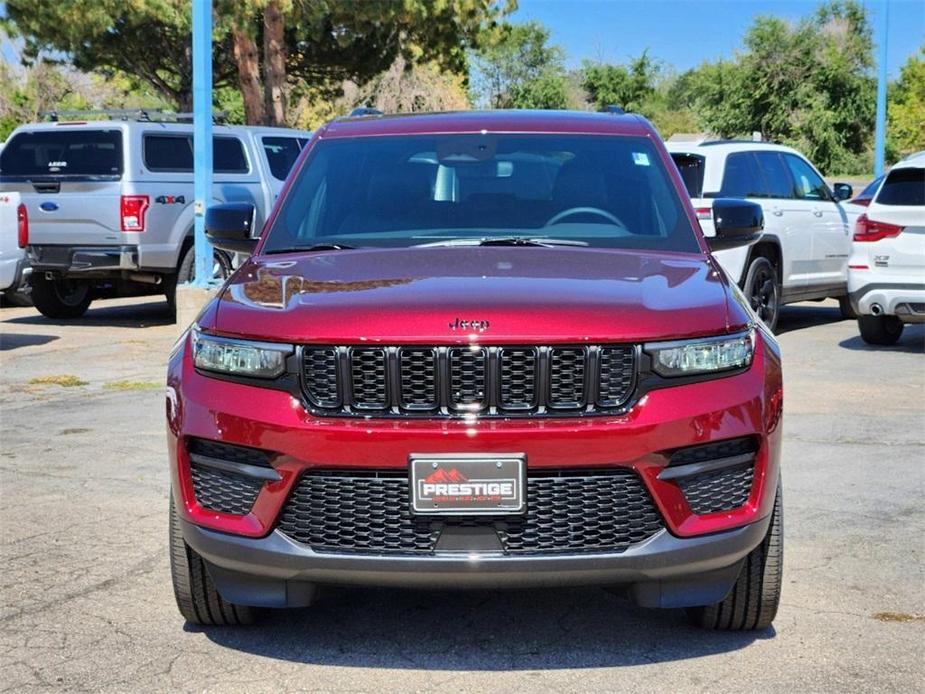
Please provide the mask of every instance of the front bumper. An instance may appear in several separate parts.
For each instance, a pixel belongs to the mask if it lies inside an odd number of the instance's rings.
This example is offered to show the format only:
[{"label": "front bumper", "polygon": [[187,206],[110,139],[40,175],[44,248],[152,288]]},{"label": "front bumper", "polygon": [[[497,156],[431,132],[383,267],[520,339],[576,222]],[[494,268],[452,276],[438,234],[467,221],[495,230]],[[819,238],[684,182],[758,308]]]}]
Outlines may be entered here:
[{"label": "front bumper", "polygon": [[[187,542],[206,559],[221,593],[232,602],[281,606],[305,604],[317,582],[420,587],[474,587],[585,584],[630,584],[638,602],[649,605],[707,604],[720,601],[736,578],[740,562],[764,537],[778,487],[782,404],[782,387],[779,353],[762,334],[751,368],[737,375],[649,391],[625,414],[582,418],[462,419],[350,419],[313,416],[299,399],[289,393],[209,377],[197,372],[190,361],[188,344],[181,344],[169,361],[167,399],[168,438],[174,498]],[[613,468],[632,469],[643,482],[666,529],[620,552],[574,551],[538,555],[464,551],[410,555],[332,551],[317,552],[275,530],[280,513],[303,474],[311,469],[407,471],[409,454],[482,453],[523,453],[529,470]],[[750,436],[760,441],[747,503],[732,510],[697,515],[692,511],[678,485],[663,474],[673,449]],[[190,436],[271,451],[275,481],[264,483],[247,515],[221,513],[200,507],[193,488],[186,442]]]},{"label": "front bumper", "polygon": [[263,539],[233,536],[181,522],[185,541],[206,560],[219,592],[232,603],[270,607],[294,607],[310,604],[316,584],[384,586],[421,589],[514,588],[577,585],[628,586],[636,602],[647,607],[680,607],[710,604],[723,600],[738,576],[742,559],[764,539],[771,519],[767,517],[741,528],[698,538],[676,538],[666,530],[621,553],[593,553],[511,557],[498,553],[437,552],[427,556],[389,556],[315,552],[275,531]]},{"label": "front bumper", "polygon": [[107,246],[29,245],[28,252],[29,261],[35,272],[50,272],[60,275],[84,275],[89,273],[130,271],[139,269],[138,256],[138,247],[133,245]]}]

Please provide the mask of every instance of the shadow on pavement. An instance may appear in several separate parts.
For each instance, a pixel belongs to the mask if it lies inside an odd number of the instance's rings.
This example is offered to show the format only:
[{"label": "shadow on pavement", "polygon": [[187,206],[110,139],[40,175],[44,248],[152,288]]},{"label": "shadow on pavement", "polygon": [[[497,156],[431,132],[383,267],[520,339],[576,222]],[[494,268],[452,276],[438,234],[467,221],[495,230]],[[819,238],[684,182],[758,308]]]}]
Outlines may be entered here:
[{"label": "shadow on pavement", "polygon": [[782,308],[775,333],[779,335],[795,330],[853,319],[847,319],[842,316],[838,307],[824,305],[820,303],[819,305],[806,304],[786,306]]},{"label": "shadow on pavement", "polygon": [[165,301],[148,301],[143,303],[135,304],[106,305],[102,301],[98,306],[94,303],[82,318],[64,320],[48,318],[36,312],[26,316],[11,318],[6,321],[11,324],[34,325],[133,328],[141,328],[173,324],[176,318]]},{"label": "shadow on pavement", "polygon": [[6,351],[28,346],[42,345],[60,338],[53,335],[21,334],[9,333],[0,335],[0,351]]},{"label": "shadow on pavement", "polygon": [[190,631],[201,632],[214,643],[243,652],[293,662],[350,667],[478,671],[595,668],[646,664],[695,658],[742,649],[757,639],[774,638],[773,628],[760,633],[708,632],[689,626],[682,610],[644,610],[627,599],[598,588],[511,591],[442,592],[329,588],[313,607],[297,610],[266,611],[259,625],[243,628],[186,627]]},{"label": "shadow on pavement", "polygon": [[892,352],[925,353],[925,325],[905,325],[902,336],[897,344],[889,346],[869,345],[858,335],[840,342],[839,347],[851,350],[873,352]]}]

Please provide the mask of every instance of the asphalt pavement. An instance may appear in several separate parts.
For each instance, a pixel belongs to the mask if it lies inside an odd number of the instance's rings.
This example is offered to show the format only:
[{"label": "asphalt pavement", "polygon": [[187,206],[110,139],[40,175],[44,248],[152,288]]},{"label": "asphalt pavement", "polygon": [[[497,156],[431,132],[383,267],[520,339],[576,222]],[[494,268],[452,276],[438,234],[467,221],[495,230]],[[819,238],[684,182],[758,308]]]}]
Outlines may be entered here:
[{"label": "asphalt pavement", "polygon": [[167,550],[168,475],[165,450],[163,382],[166,356],[177,334],[162,299],[97,301],[83,320],[55,323],[26,308],[0,308],[0,691],[417,691],[527,692],[550,691],[923,691],[925,672],[925,326],[909,327],[897,347],[870,349],[860,340],[855,322],[841,319],[834,302],[787,307],[780,324],[785,373],[785,440],[783,470],[785,521],[785,583],[781,610],[773,628],[761,633],[712,633],[689,628],[681,611],[646,610],[600,588],[462,593],[328,588],[313,608],[270,613],[260,625],[237,629],[186,627],[172,601]]}]

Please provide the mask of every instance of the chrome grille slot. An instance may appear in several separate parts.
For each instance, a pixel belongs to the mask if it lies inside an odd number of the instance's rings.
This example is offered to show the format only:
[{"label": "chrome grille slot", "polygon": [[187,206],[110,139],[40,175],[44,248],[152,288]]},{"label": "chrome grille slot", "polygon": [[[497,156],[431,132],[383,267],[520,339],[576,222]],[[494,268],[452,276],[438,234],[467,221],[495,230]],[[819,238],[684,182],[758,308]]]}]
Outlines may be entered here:
[{"label": "chrome grille slot", "polygon": [[388,407],[387,366],[387,354],[385,349],[379,348],[355,348],[350,351],[350,371],[352,387],[352,396],[353,406],[359,409],[370,410],[381,410]]},{"label": "chrome grille slot", "polygon": [[487,392],[488,388],[487,377],[488,351],[483,348],[467,348],[450,348],[448,352],[449,374],[449,404],[453,409],[471,412],[481,410],[487,403]]},{"label": "chrome grille slot", "polygon": [[403,348],[399,353],[401,384],[401,406],[408,409],[428,410],[436,408],[438,404],[437,381],[437,360],[436,349],[430,348]]},{"label": "chrome grille slot", "polygon": [[578,408],[585,402],[585,378],[588,355],[584,348],[550,348],[549,393],[549,406],[557,408]]},{"label": "chrome grille slot", "polygon": [[503,409],[514,410],[530,410],[536,405],[537,362],[537,350],[533,348],[501,348],[498,357],[500,364],[500,391],[499,404]]},{"label": "chrome grille slot", "polygon": [[338,386],[337,350],[333,348],[308,348],[303,351],[303,370],[305,382],[305,391],[310,401],[315,405],[322,408],[337,408],[341,403]]},{"label": "chrome grille slot", "polygon": [[598,405],[604,407],[616,407],[625,403],[632,394],[635,382],[635,364],[636,356],[634,346],[608,346],[600,348],[599,363],[599,384]]}]

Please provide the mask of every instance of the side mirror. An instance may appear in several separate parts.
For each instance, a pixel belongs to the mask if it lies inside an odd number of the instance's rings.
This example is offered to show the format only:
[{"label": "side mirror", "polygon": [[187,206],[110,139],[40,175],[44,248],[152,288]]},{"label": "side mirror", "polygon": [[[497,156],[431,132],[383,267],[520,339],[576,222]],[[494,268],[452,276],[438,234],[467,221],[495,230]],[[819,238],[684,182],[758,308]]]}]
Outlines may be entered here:
[{"label": "side mirror", "polygon": [[715,232],[715,236],[705,238],[712,252],[749,245],[755,242],[761,237],[764,225],[763,211],[760,205],[742,199],[726,198],[718,198],[713,201],[713,216]]},{"label": "side mirror", "polygon": [[252,237],[255,214],[255,206],[249,203],[233,202],[216,205],[208,208],[205,217],[205,229],[207,237],[214,247],[227,251],[238,253],[252,253],[259,239]]},{"label": "side mirror", "polygon": [[835,183],[833,186],[833,196],[836,201],[842,201],[850,199],[853,195],[853,188],[850,184],[844,183]]}]

